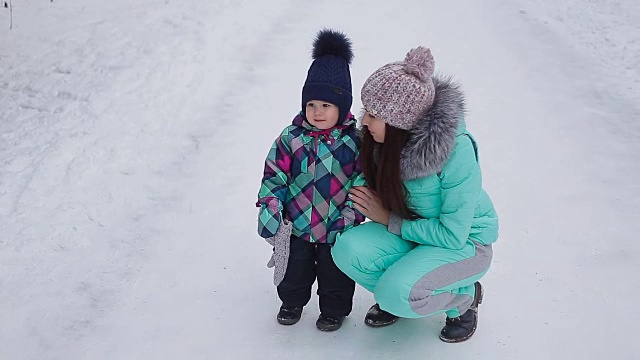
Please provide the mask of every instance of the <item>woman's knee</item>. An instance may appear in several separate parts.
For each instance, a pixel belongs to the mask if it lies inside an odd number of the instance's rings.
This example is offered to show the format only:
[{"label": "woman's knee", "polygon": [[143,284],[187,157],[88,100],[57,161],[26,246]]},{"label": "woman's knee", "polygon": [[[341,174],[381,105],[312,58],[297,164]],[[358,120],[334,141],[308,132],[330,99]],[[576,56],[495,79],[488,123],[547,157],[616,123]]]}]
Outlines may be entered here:
[{"label": "woman's knee", "polygon": [[395,277],[387,277],[385,273],[380,279],[375,289],[374,296],[377,303],[379,304],[380,308],[393,314],[405,318],[412,318],[421,317],[414,313],[410,305],[410,300],[409,296],[411,289],[411,285],[406,282],[405,279],[399,279]]},{"label": "woman's knee", "polygon": [[375,238],[361,232],[349,231],[342,236],[338,236],[332,250],[332,255],[337,266],[344,271],[344,268],[354,268],[361,272],[367,273],[376,272],[387,268],[404,255],[412,248],[409,246],[398,246],[397,242],[405,242],[404,240]]},{"label": "woman's knee", "polygon": [[348,274],[348,270],[351,268],[352,258],[354,256],[354,252],[351,243],[345,240],[347,239],[338,238],[334,244],[331,250],[331,255],[336,266],[342,271]]},{"label": "woman's knee", "polygon": [[336,241],[333,246],[331,252],[334,262],[339,269],[348,274],[352,272],[355,269],[359,271],[363,271],[363,263],[366,268],[367,259],[367,243],[356,233],[348,231],[336,237]]},{"label": "woman's knee", "polygon": [[356,243],[358,242],[358,236],[351,231],[352,229],[336,235],[336,238],[331,250],[331,253],[334,259],[334,261],[338,267],[344,266],[344,265],[349,263],[350,258],[354,255],[355,251],[354,247],[357,247]]}]

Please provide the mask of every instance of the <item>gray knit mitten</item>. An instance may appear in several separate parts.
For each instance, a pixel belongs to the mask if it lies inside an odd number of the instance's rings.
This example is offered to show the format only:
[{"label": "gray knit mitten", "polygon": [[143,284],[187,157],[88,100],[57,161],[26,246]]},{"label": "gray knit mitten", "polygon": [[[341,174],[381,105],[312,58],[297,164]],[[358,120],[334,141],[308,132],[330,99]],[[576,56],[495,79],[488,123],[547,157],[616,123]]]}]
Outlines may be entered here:
[{"label": "gray knit mitten", "polygon": [[268,238],[265,240],[275,248],[272,256],[267,265],[268,268],[274,267],[274,285],[278,286],[285,276],[289,256],[290,246],[290,240],[293,223],[283,218],[283,221],[280,225],[274,237]]}]

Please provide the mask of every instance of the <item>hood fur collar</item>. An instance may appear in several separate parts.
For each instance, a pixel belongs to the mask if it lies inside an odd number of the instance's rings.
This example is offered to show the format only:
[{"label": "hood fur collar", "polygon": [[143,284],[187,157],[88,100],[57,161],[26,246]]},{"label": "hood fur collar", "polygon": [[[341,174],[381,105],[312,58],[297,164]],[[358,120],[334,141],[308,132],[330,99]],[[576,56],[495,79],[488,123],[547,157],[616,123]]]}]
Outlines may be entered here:
[{"label": "hood fur collar", "polygon": [[410,180],[435,174],[441,171],[451,153],[454,146],[456,133],[465,112],[464,96],[458,85],[449,77],[444,78],[434,77],[435,95],[433,104],[410,131],[409,139],[402,152],[401,159],[401,172],[403,180]]}]

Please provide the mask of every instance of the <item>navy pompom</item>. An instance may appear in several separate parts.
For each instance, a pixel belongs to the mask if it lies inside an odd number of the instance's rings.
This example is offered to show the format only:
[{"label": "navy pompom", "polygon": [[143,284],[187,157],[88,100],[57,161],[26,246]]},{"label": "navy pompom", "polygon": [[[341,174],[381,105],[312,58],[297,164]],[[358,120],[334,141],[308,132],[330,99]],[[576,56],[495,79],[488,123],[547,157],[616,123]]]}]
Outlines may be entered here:
[{"label": "navy pompom", "polygon": [[314,60],[326,55],[333,55],[341,57],[350,65],[353,58],[352,45],[351,41],[341,32],[329,29],[322,29],[317,35],[314,41],[312,56]]}]

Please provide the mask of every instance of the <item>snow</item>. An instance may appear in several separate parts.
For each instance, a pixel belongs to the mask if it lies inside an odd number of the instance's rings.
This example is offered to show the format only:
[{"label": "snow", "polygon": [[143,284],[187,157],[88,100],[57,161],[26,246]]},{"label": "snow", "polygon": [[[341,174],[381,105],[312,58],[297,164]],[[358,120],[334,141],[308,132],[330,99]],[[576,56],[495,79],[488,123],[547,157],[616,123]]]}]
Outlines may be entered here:
[{"label": "snow", "polygon": [[[240,359],[325,358],[558,359],[634,358],[633,342],[640,311],[635,304],[640,292],[633,279],[640,270],[640,186],[640,125],[636,122],[640,113],[640,4],[631,0],[574,0],[462,1],[451,4],[434,1],[410,1],[404,6],[388,2],[320,0],[303,4],[289,0],[259,1],[44,1],[13,1],[13,30],[9,30],[9,9],[0,12],[0,102],[0,359]],[[279,302],[267,267],[270,247],[257,236],[255,202],[264,158],[272,141],[297,111],[314,33],[323,26],[342,28],[353,40],[356,52],[351,74],[357,90],[377,67],[402,58],[407,50],[418,45],[431,46],[438,71],[456,76],[468,95],[468,125],[479,142],[485,184],[501,217],[501,233],[491,270],[484,279],[486,301],[481,305],[479,330],[470,341],[454,346],[437,340],[443,317],[404,321],[383,329],[368,329],[361,320],[374,299],[365,289],[357,288],[353,313],[337,333],[320,333],[315,327],[317,297],[312,299],[298,325],[283,328],[274,321]],[[361,108],[356,95],[353,110]]]}]

